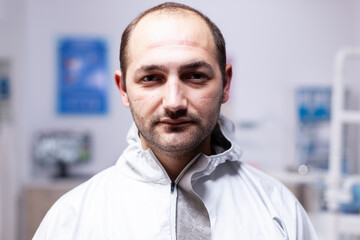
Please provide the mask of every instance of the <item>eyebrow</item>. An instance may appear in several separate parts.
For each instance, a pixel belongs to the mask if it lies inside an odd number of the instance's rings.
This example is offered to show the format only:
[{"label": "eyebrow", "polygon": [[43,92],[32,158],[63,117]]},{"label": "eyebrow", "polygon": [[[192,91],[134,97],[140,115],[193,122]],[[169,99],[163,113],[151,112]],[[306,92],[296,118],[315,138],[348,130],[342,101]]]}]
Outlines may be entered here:
[{"label": "eyebrow", "polygon": [[166,72],[168,72],[167,68],[163,65],[157,65],[153,64],[155,65],[146,65],[142,66],[138,69],[135,72],[135,76],[139,76],[145,73],[156,70],[164,72],[168,73]]},{"label": "eyebrow", "polygon": [[212,75],[214,74],[214,70],[212,66],[204,61],[197,61],[195,62],[194,62],[180,66],[181,67],[177,70],[180,72],[183,71],[187,69],[192,69],[199,68],[203,67],[207,69],[207,71],[209,71]]},{"label": "eyebrow", "polygon": [[[209,64],[204,61],[196,61],[181,66],[176,70],[179,72],[181,72],[190,69],[194,69],[204,67],[209,73],[213,75],[214,73],[213,67]],[[135,76],[139,76],[145,73],[153,71],[159,71],[167,73],[169,72],[165,65],[159,65],[153,64],[151,65],[146,65],[142,66],[135,71]]]}]

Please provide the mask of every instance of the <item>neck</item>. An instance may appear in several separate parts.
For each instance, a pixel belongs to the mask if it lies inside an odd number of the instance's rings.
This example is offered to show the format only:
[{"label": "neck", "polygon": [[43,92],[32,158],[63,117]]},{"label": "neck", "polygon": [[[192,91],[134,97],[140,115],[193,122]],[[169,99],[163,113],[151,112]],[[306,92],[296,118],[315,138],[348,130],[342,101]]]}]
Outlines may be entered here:
[{"label": "neck", "polygon": [[169,152],[163,151],[159,148],[148,146],[153,152],[166,171],[169,177],[174,182],[181,172],[197,154],[202,153],[206,155],[211,155],[211,140],[209,136],[200,144],[195,148],[191,150],[182,152]]}]

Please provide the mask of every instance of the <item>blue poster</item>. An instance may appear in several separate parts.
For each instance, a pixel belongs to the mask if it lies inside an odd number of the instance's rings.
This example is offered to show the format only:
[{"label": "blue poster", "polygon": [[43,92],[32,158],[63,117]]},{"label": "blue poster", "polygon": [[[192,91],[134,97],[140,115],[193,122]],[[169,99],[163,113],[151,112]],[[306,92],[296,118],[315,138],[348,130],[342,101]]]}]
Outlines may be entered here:
[{"label": "blue poster", "polygon": [[101,39],[85,38],[64,38],[59,41],[58,50],[58,66],[59,70],[58,75],[58,113],[63,114],[105,114],[108,108],[107,89],[108,76],[107,61],[107,49],[105,41]]}]

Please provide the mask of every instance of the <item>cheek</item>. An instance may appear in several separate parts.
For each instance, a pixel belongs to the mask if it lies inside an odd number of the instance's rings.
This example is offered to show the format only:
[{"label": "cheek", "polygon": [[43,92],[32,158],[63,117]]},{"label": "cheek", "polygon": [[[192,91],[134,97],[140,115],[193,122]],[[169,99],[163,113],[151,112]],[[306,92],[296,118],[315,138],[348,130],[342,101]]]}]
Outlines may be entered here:
[{"label": "cheek", "polygon": [[149,93],[140,92],[140,91],[136,94],[130,94],[129,97],[131,104],[132,107],[137,109],[137,111],[143,112],[152,111],[157,106],[159,101],[158,96],[157,94],[153,93],[149,94]]},{"label": "cheek", "polygon": [[133,103],[137,103],[140,102],[140,103],[146,100],[146,96],[143,96],[139,95],[141,96],[136,96],[131,98],[131,99]]},{"label": "cheek", "polygon": [[222,93],[221,89],[217,89],[215,90],[200,94],[196,97],[198,102],[202,104],[209,104],[218,103],[220,101],[222,94]]},{"label": "cheek", "polygon": [[128,96],[131,102],[136,103],[140,103],[145,102],[151,100],[153,100],[156,95],[155,92],[147,91],[139,87],[136,87],[136,85],[134,86],[128,87]]}]

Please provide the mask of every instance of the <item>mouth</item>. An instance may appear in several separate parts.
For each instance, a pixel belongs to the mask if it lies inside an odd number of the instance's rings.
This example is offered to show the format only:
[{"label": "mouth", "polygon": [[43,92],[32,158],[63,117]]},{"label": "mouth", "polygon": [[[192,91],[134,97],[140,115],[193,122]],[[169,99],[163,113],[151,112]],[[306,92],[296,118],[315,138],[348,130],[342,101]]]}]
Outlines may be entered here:
[{"label": "mouth", "polygon": [[165,118],[160,120],[160,124],[171,127],[180,127],[192,124],[192,121],[186,118],[173,119]]}]

